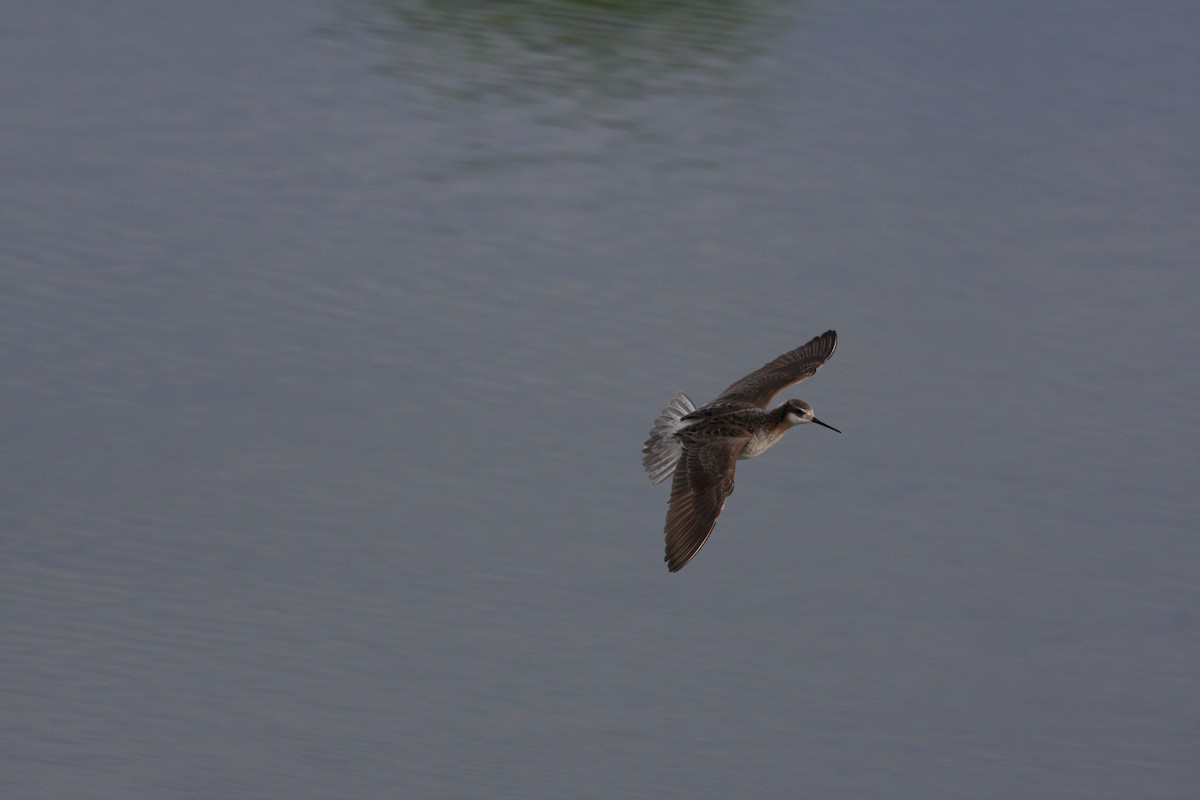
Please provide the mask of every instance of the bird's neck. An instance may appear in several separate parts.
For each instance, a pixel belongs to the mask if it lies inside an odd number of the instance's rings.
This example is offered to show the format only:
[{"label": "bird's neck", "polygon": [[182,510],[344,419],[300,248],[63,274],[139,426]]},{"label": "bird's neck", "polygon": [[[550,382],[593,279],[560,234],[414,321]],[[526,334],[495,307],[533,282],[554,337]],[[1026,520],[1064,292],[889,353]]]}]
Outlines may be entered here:
[{"label": "bird's neck", "polygon": [[768,412],[768,416],[774,426],[781,430],[789,429],[797,424],[789,418],[789,411],[788,406],[784,404]]}]

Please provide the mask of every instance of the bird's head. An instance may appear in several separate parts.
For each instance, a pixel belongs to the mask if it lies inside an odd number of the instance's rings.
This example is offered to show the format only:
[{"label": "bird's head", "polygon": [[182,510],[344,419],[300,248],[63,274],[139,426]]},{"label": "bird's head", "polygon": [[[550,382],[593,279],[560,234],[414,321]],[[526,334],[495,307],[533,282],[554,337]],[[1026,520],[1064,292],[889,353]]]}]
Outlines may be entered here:
[{"label": "bird's head", "polygon": [[785,404],[784,420],[792,425],[807,423],[815,423],[841,434],[841,431],[816,418],[811,405],[804,401],[797,399],[790,399]]}]

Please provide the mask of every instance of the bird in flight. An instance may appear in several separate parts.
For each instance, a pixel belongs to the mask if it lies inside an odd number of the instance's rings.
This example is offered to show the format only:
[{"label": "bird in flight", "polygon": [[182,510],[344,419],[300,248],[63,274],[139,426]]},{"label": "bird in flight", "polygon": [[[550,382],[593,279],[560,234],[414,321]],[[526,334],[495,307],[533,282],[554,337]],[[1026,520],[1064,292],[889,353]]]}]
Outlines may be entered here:
[{"label": "bird in flight", "polygon": [[734,382],[713,400],[697,409],[687,394],[680,392],[664,409],[655,422],[643,449],[643,465],[655,487],[674,473],[665,527],[665,560],[670,572],[681,570],[706,542],[733,488],[736,460],[756,457],[777,443],[786,431],[798,424],[813,423],[841,432],[816,418],[809,403],[794,398],[771,410],[767,405],[781,391],[813,375],[832,355],[836,346],[836,331],[830,330]]}]

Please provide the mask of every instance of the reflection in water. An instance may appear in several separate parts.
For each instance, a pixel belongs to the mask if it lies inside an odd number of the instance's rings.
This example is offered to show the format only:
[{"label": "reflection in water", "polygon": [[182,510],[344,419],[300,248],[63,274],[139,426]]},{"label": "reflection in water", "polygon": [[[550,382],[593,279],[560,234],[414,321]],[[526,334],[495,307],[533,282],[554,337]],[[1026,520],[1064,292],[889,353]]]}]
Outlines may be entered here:
[{"label": "reflection in water", "polygon": [[353,27],[366,30],[388,44],[385,70],[454,98],[483,101],[500,96],[509,103],[534,100],[549,95],[577,98],[582,105],[605,98],[634,99],[678,93],[698,78],[707,90],[763,47],[763,38],[781,27],[779,0],[683,2],[652,2],[531,0],[527,2],[433,2],[429,0],[378,0],[345,7]]},{"label": "reflection in water", "polygon": [[[598,165],[634,158],[669,170],[682,165],[712,169],[696,140],[713,134],[712,126],[696,124],[697,118],[741,120],[755,113],[745,107],[762,78],[753,65],[796,17],[796,5],[772,0],[637,3],[530,0],[523,2],[434,2],[430,0],[348,0],[324,35],[364,54],[368,68],[387,78],[410,139],[425,147],[410,178],[439,183],[481,173],[506,172],[545,163]],[[416,123],[433,126],[424,136],[414,132]]]}]

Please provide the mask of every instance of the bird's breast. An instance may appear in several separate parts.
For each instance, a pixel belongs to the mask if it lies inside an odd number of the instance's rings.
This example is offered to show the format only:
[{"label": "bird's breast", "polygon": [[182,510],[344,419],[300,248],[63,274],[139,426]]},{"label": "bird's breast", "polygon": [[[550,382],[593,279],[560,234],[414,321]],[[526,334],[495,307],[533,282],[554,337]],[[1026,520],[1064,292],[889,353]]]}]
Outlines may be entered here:
[{"label": "bird's breast", "polygon": [[782,432],[777,433],[759,433],[749,439],[737,457],[742,460],[752,458],[760,455],[779,441],[782,436]]}]

